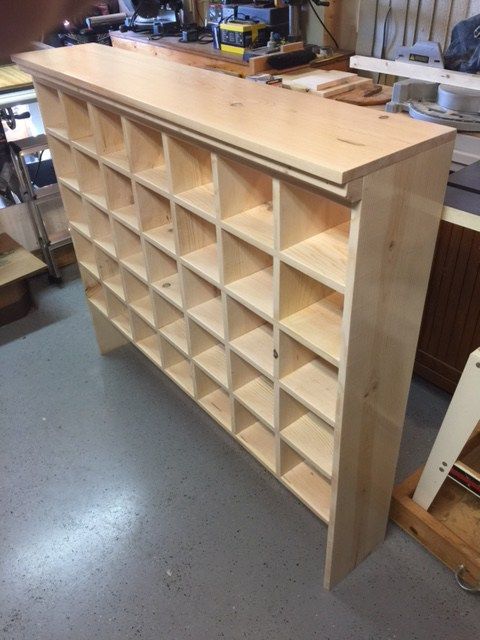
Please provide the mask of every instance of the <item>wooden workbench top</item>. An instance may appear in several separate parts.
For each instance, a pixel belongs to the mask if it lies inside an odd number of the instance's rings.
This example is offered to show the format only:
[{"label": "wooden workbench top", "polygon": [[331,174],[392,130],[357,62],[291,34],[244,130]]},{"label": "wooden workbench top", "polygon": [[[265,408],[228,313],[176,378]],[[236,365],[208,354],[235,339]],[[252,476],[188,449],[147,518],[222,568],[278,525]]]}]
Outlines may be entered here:
[{"label": "wooden workbench top", "polygon": [[309,96],[291,91],[282,91],[178,64],[140,56],[133,52],[121,51],[95,44],[31,52],[13,56],[23,70],[34,73],[35,77],[60,81],[63,85],[90,91],[100,96],[159,118],[246,151],[336,184],[344,184],[378,169],[453,139],[456,131],[445,127],[408,119],[396,114],[388,114],[323,99],[314,100]]}]

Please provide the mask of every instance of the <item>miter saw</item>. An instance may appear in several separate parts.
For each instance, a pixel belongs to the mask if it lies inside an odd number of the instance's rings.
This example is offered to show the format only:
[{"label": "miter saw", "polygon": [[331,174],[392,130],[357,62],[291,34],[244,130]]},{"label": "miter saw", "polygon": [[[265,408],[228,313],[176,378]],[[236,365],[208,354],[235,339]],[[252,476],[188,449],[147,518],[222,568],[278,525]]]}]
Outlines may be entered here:
[{"label": "miter saw", "polygon": [[391,112],[407,111],[412,118],[423,120],[456,128],[457,130],[475,132],[480,131],[480,91],[411,79],[407,79],[394,83],[391,101],[386,106],[386,111]]}]

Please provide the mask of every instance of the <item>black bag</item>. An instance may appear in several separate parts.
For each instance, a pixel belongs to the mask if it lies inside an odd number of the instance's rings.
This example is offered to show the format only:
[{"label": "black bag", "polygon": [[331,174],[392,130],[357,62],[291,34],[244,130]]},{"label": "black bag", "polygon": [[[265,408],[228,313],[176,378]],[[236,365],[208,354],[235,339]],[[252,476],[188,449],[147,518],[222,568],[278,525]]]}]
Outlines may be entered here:
[{"label": "black bag", "polygon": [[447,69],[475,74],[480,71],[480,14],[460,22],[452,29],[451,41],[449,46],[444,55],[445,66]]}]

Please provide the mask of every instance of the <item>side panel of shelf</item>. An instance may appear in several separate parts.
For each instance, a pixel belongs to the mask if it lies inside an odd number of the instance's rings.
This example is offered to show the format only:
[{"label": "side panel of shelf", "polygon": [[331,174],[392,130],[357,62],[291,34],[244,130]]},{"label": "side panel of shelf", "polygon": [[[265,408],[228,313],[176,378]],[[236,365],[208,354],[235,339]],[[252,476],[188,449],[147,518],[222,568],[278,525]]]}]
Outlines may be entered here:
[{"label": "side panel of shelf", "polygon": [[329,588],[335,585],[368,555],[384,538],[418,335],[439,222],[452,148],[450,143],[379,171],[365,178],[362,202],[354,209],[351,223],[350,256],[347,275],[343,332],[349,340],[339,370],[339,398],[334,436],[334,453],[331,520],[328,535],[325,585]]}]

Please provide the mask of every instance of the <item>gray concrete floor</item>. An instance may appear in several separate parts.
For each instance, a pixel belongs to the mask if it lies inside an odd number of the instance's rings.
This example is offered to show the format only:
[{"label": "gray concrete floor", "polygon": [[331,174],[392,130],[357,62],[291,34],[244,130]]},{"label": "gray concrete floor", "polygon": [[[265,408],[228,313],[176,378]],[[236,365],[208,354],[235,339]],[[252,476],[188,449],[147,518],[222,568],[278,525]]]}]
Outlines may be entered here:
[{"label": "gray concrete floor", "polygon": [[[167,379],[130,345],[102,358],[98,354],[77,274],[70,268],[63,288],[48,287],[42,277],[33,283],[39,309],[22,320],[0,330],[0,518],[0,638],[7,640],[177,640],[248,639],[259,640],[431,639],[452,637],[458,640],[479,638],[480,600],[459,590],[450,572],[392,524],[384,545],[332,592],[321,589],[326,528]],[[417,379],[412,386],[399,473],[403,478],[424,460],[449,401],[447,395]]]}]

